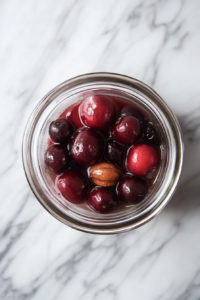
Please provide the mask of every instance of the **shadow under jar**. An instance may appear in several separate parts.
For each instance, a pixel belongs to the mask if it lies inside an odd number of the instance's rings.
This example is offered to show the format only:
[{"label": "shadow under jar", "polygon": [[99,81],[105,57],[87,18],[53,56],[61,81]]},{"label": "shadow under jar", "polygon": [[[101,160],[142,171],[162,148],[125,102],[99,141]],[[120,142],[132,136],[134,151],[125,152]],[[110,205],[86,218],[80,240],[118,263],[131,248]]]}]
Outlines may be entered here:
[{"label": "shadow under jar", "polygon": [[[24,169],[27,179],[32,190],[38,200],[48,212],[60,221],[71,227],[85,232],[97,234],[112,234],[125,232],[136,228],[146,223],[156,216],[165,206],[169,201],[175,191],[181,172],[183,157],[183,146],[181,138],[180,129],[177,119],[171,110],[161,97],[151,88],[142,82],[130,77],[118,74],[110,73],[92,73],[75,77],[64,82],[49,92],[39,103],[31,115],[27,124],[24,134],[22,152]],[[90,209],[85,203],[77,205],[69,202],[62,196],[56,187],[54,180],[55,178],[45,165],[44,156],[48,146],[49,136],[48,131],[50,123],[59,118],[66,109],[73,104],[78,103],[89,97],[96,95],[108,95],[115,99],[119,99],[127,105],[129,104],[137,107],[145,117],[145,119],[151,121],[156,129],[159,137],[160,165],[157,173],[152,183],[149,187],[147,195],[143,201],[135,205],[126,205],[122,206],[110,213],[106,214],[100,214]]]}]

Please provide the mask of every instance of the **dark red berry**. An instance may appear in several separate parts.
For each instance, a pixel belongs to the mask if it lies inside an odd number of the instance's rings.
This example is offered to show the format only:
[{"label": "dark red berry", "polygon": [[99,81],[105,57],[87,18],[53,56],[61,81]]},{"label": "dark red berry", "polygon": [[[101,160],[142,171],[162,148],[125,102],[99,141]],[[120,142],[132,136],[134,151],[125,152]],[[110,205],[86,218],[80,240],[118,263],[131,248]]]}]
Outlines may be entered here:
[{"label": "dark red berry", "polygon": [[125,175],[121,180],[117,188],[117,192],[119,197],[122,202],[122,203],[133,204],[137,204],[141,202],[146,196],[148,191],[148,186],[146,181],[141,178],[139,178],[135,176],[129,175]]},{"label": "dark red berry", "polygon": [[75,171],[71,170],[59,176],[56,183],[59,190],[64,198],[66,199],[70,202],[76,204],[83,202],[86,198],[88,191],[88,183],[86,179],[82,173],[78,171]]},{"label": "dark red berry", "polygon": [[89,205],[96,211],[100,213],[107,213],[111,212],[116,209],[118,205],[117,198],[116,194],[110,190],[109,190],[105,188],[97,187],[93,189],[89,195],[88,200]]},{"label": "dark red berry", "polygon": [[76,163],[77,163],[84,166],[88,166],[93,164],[99,159],[102,154],[103,148],[103,142],[101,138],[98,133],[89,128],[82,128],[77,131],[72,139],[71,146],[71,155]]},{"label": "dark red berry", "polygon": [[158,145],[160,142],[160,140],[157,132],[153,125],[150,123],[148,123],[145,130],[145,140],[154,144]]},{"label": "dark red berry", "polygon": [[139,137],[141,132],[141,128],[139,120],[134,117],[130,116],[126,116],[119,119],[118,120],[114,126],[112,131],[112,135],[113,139],[122,144],[129,146],[135,142]]},{"label": "dark red berry", "polygon": [[125,156],[126,148],[115,142],[111,140],[109,140],[106,145],[106,149],[105,154],[106,152],[106,158],[111,162],[120,166],[122,166]]},{"label": "dark red berry", "polygon": [[51,139],[54,143],[67,144],[69,141],[73,133],[73,127],[71,123],[68,120],[64,119],[58,119],[52,122],[51,123],[49,127],[49,134]]},{"label": "dark red berry", "polygon": [[77,129],[81,127],[83,127],[83,125],[80,119],[79,114],[79,109],[80,103],[76,104],[74,104],[67,108],[60,116],[60,118],[65,118],[71,122],[74,126]]},{"label": "dark red berry", "polygon": [[100,95],[95,95],[97,96],[92,96],[86,99],[81,103],[80,108],[80,115],[83,122],[86,126],[99,130],[102,130],[108,127],[113,124],[115,120],[116,112],[115,106],[112,99],[108,96]]},{"label": "dark red berry", "polygon": [[68,151],[66,146],[62,145],[51,145],[47,150],[45,154],[45,163],[48,169],[54,173],[56,174],[60,174],[64,172],[69,168],[70,164],[70,159]]},{"label": "dark red berry", "polygon": [[136,118],[141,121],[144,120],[143,114],[137,109],[133,106],[132,105],[128,105],[124,107],[123,108],[121,112],[121,116],[132,116]]},{"label": "dark red berry", "polygon": [[149,171],[157,169],[158,165],[159,165],[160,157],[158,150],[153,147],[149,145],[143,144],[138,144],[136,145],[131,147],[129,150],[127,158],[127,169],[132,173],[138,176],[146,176]]}]

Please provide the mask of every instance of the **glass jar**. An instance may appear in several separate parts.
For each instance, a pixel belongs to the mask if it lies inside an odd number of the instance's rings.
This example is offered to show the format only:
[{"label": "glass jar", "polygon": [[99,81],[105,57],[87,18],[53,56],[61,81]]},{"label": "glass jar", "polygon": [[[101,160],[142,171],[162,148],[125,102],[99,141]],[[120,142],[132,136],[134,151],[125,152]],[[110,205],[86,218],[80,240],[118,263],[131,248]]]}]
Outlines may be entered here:
[{"label": "glass jar", "polygon": [[[36,197],[45,209],[58,220],[71,227],[85,232],[99,234],[112,234],[125,232],[136,228],[144,224],[154,218],[165,206],[169,201],[175,191],[181,172],[183,157],[183,147],[179,124],[174,114],[161,97],[151,88],[142,82],[133,78],[119,74],[109,73],[92,73],[75,77],[64,82],[52,90],[41,100],[32,113],[27,124],[24,134],[22,152],[24,169],[29,184]],[[107,94],[123,98],[136,105],[148,115],[155,125],[161,139],[161,165],[152,189],[146,198],[139,204],[108,214],[99,214],[81,205],[75,205],[67,201],[60,195],[53,182],[51,176],[45,167],[44,160],[44,154],[47,148],[48,132],[48,128],[51,121],[59,117],[64,110],[73,103],[91,95],[98,94]]]}]

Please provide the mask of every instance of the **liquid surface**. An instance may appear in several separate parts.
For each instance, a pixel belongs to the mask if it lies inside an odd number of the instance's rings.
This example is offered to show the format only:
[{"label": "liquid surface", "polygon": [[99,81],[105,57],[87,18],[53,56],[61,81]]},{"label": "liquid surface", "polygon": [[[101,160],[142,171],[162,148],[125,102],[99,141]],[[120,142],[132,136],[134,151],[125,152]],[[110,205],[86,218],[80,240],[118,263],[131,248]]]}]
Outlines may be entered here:
[{"label": "liquid surface", "polygon": [[[142,110],[135,105],[129,103],[130,102],[120,98],[112,97],[112,99],[114,102],[116,110],[116,116],[115,121],[126,116],[132,116],[138,119],[140,123],[141,128],[141,132],[139,137],[136,142],[131,145],[146,144],[154,147],[158,151],[160,157],[160,140],[158,134],[154,125],[149,118]],[[128,174],[134,175],[127,169],[126,162],[127,156],[130,146],[123,145],[113,140],[112,134],[112,130],[115,123],[114,123],[109,127],[101,131],[95,130],[101,137],[104,143],[104,146],[101,157],[95,163],[95,165],[102,162],[108,162],[118,167],[121,173],[120,179],[124,176]],[[75,129],[75,136],[76,131],[84,126],[80,118],[79,113],[79,107],[83,101],[80,101],[66,108],[58,118],[59,119],[66,119],[71,122]],[[97,186],[92,181],[89,174],[89,168],[84,166],[79,165],[71,158],[71,165],[69,170],[77,170],[81,172],[86,178],[88,182],[89,187],[89,191],[91,191]],[[156,180],[156,178],[159,170],[159,166],[157,169],[149,172],[144,176],[140,176],[140,178],[144,179],[148,186],[148,194],[150,193]],[[123,203],[118,199],[119,203],[118,210],[124,209],[129,207],[129,204]],[[117,187],[120,180],[112,187],[105,187],[116,194]],[[84,208],[91,209],[88,205],[87,201],[77,205],[79,205]],[[50,172],[54,184],[56,184],[56,179],[58,176]],[[117,145],[117,150],[112,153],[112,147],[113,143]],[[53,143],[49,138],[47,147],[50,147]],[[67,146],[70,152],[71,143],[69,142]],[[111,158],[116,156],[116,162]],[[110,155],[108,155],[108,151],[110,151]]]}]

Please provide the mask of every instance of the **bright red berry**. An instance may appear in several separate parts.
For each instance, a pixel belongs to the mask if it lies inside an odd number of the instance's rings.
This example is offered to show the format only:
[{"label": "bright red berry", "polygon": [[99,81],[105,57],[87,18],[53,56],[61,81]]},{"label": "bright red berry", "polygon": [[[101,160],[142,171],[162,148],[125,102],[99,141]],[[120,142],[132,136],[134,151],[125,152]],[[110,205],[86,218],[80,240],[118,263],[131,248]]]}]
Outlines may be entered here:
[{"label": "bright red berry", "polygon": [[160,159],[160,156],[158,150],[151,146],[146,144],[138,144],[133,146],[129,149],[126,163],[127,165],[127,169],[132,173],[138,176],[146,176],[149,171],[158,167]]}]

